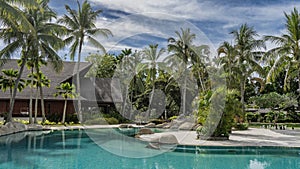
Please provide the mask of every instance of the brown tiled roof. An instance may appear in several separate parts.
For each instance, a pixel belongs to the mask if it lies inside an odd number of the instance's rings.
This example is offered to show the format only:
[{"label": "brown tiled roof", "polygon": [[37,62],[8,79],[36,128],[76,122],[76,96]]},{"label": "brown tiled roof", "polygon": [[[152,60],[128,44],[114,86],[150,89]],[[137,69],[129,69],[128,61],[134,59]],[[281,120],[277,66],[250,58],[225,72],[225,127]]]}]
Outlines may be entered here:
[{"label": "brown tiled roof", "polygon": [[[47,66],[43,66],[40,68],[43,73],[51,80],[50,84],[50,88],[44,87],[43,88],[44,99],[61,99],[63,98],[57,97],[57,98],[53,96],[56,91],[58,91],[54,88],[61,83],[72,79],[76,72],[76,62],[63,62],[64,66],[62,71],[58,73],[56,73],[53,69],[51,64],[47,64]],[[6,69],[11,69],[19,70],[19,67],[17,63],[17,60],[13,59],[11,60],[7,60],[7,62],[1,67],[1,70]],[[30,95],[30,88],[28,85],[22,92],[18,92],[16,96],[17,99],[29,99]],[[87,62],[81,62],[80,65],[80,74],[83,75],[88,71],[91,66],[91,64]],[[9,96],[9,91],[4,92],[0,90],[0,99],[7,99],[11,96]],[[28,79],[27,75],[30,74],[30,70],[29,70],[25,67],[21,78]],[[0,72],[1,76],[2,72]]]}]

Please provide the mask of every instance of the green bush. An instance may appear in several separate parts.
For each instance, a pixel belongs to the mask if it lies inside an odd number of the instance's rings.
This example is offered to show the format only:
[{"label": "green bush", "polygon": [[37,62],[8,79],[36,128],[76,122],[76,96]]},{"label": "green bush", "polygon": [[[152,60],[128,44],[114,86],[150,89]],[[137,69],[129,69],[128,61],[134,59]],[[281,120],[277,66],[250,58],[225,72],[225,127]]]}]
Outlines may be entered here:
[{"label": "green bush", "polygon": [[236,123],[238,124],[234,124],[236,125],[234,126],[236,130],[247,130],[249,126],[249,124],[247,123]]},{"label": "green bush", "polygon": [[90,119],[86,121],[85,120],[85,124],[94,125],[99,125],[114,124],[119,124],[119,122],[116,118],[112,117],[108,118],[100,118]]},{"label": "green bush", "polygon": [[52,122],[52,121],[47,120],[42,124],[45,125],[56,125],[56,122]]},{"label": "green bush", "polygon": [[171,121],[178,118],[178,116],[173,116],[168,119]]},{"label": "green bush", "polygon": [[115,118],[113,117],[109,117],[111,118],[105,118],[106,122],[109,124],[119,124],[119,121]]}]

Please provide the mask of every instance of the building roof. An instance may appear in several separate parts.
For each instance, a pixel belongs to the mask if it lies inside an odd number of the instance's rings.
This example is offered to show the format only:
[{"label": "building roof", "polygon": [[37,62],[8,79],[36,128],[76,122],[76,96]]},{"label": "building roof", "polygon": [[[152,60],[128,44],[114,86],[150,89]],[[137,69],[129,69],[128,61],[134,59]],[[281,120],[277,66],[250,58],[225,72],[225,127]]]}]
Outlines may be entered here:
[{"label": "building roof", "polygon": [[[92,83],[92,81],[88,78],[84,78],[84,76],[89,70],[92,64],[85,62],[80,62],[80,69],[81,84],[86,84],[81,87],[81,100],[90,100],[94,101],[94,97],[93,99],[91,95],[91,90],[88,95],[86,89],[90,89],[100,88],[101,90],[100,95],[98,95],[102,97],[97,97],[98,102],[114,102],[112,98],[119,98],[118,101],[122,100],[120,89],[119,81],[114,80],[114,81],[107,79],[100,79],[96,80],[96,83]],[[62,97],[54,97],[54,93],[58,91],[55,89],[59,84],[67,81],[72,83],[75,79],[76,69],[76,62],[66,62],[65,60],[62,72],[57,73],[53,70],[51,64],[47,64],[46,66],[42,66],[40,69],[45,75],[49,79],[51,80],[49,88],[43,87],[44,100],[62,100]],[[16,59],[8,60],[0,69],[11,69],[20,70]],[[29,99],[31,91],[29,85],[22,92],[18,92],[15,99]],[[10,97],[9,91],[4,92],[2,90],[0,93],[0,99],[9,99]],[[21,78],[29,79],[27,75],[30,74],[30,70],[25,67]],[[93,87],[92,84],[97,84],[98,87]],[[116,90],[111,90],[112,87],[117,87],[114,89]],[[112,95],[118,95],[113,97]],[[0,76],[2,73],[0,71]],[[34,91],[35,94],[35,88]]]}]

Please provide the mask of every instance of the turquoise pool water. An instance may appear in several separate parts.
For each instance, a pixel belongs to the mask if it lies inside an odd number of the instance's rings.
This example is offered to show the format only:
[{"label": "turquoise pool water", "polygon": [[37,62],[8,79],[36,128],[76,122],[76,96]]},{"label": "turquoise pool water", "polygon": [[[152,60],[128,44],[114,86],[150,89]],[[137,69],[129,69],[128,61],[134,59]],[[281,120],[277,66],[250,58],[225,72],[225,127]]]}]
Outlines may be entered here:
[{"label": "turquoise pool water", "polygon": [[[114,146],[116,150],[107,149],[108,145],[122,145],[123,143],[119,140],[113,140],[112,137],[107,137],[109,132],[104,130],[95,130],[94,133],[105,131],[103,136],[107,139],[101,139],[97,141],[96,137],[90,137],[90,133],[84,130],[75,130],[71,131],[56,131],[42,134],[41,132],[23,133],[19,133],[15,135],[0,137],[0,169],[36,169],[40,168],[47,169],[104,169],[119,169],[123,168],[134,169],[205,169],[296,169],[300,168],[300,149],[293,148],[257,147],[252,148],[248,147],[241,148],[237,147],[230,147],[226,148],[218,147],[177,146],[175,150],[162,153],[154,153],[160,151],[145,148],[146,143],[140,142],[134,142],[130,145],[129,143],[122,146]],[[143,158],[129,158],[124,151],[132,149],[134,153],[143,155],[146,152],[154,155]],[[118,152],[124,152],[124,156],[119,156]]]}]

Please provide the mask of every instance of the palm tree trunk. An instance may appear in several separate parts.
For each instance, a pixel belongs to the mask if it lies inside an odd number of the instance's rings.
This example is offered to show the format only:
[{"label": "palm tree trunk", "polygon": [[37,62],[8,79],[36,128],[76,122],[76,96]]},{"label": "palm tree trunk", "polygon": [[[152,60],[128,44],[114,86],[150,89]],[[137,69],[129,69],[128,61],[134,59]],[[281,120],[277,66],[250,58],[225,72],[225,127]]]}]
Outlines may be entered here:
[{"label": "palm tree trunk", "polygon": [[125,117],[126,117],[125,115],[126,111],[125,113],[127,100],[128,94],[128,90],[129,86],[128,88],[129,85],[126,85],[125,96],[123,104],[122,112],[122,116]]},{"label": "palm tree trunk", "polygon": [[299,97],[300,93],[300,73],[299,71],[298,78],[298,110],[300,110],[300,95]]},{"label": "palm tree trunk", "polygon": [[31,68],[31,76],[32,74],[31,79],[30,90],[30,94],[29,109],[29,124],[33,124],[33,118],[32,120],[33,110],[33,104],[32,106],[33,102],[33,96],[32,98],[33,92],[33,68]]},{"label": "palm tree trunk", "polygon": [[65,123],[65,119],[67,106],[67,99],[65,99],[64,107],[62,120],[61,123]]},{"label": "palm tree trunk", "polygon": [[42,87],[41,76],[40,71],[38,63],[36,67],[37,77],[38,78],[37,81],[39,82],[37,82],[40,94],[41,106],[42,118],[42,122],[45,122],[46,120],[45,112],[44,101],[43,91]]},{"label": "palm tree trunk", "polygon": [[81,97],[80,80],[80,71],[79,73],[80,67],[81,53],[83,42],[83,38],[85,37],[82,37],[80,41],[78,54],[78,58],[76,72],[76,80],[77,88],[78,100],[77,98],[78,104],[78,119],[81,124],[82,122],[82,111],[81,100],[79,99],[81,99],[80,95]]},{"label": "palm tree trunk", "polygon": [[187,90],[186,92],[187,84],[186,86],[187,81],[187,77],[185,75],[184,79],[184,83],[183,96],[183,110],[182,108],[183,112],[183,115],[186,115],[186,94]]},{"label": "palm tree trunk", "polygon": [[153,100],[154,93],[155,87],[155,82],[152,87],[152,90],[151,95],[149,100],[148,113],[148,119],[150,119],[152,106],[151,105],[151,104]]},{"label": "palm tree trunk", "polygon": [[41,104],[42,116],[42,122],[45,122],[46,121],[45,110],[44,102],[43,91],[42,86],[39,87],[40,91]]},{"label": "palm tree trunk", "polygon": [[240,99],[242,106],[242,113],[244,116],[245,112],[245,97],[244,99],[245,95],[245,80],[242,80],[241,85],[240,83],[241,97],[241,101]]},{"label": "palm tree trunk", "polygon": [[34,123],[37,124],[37,118],[38,104],[38,85],[36,91],[35,105],[35,112],[34,119]]},{"label": "palm tree trunk", "polygon": [[[15,82],[15,84],[12,95],[10,105],[8,116],[6,122],[12,122],[12,115],[14,107],[15,99],[17,91],[18,86],[23,72],[27,59],[26,57],[22,57],[22,64],[21,64],[19,73],[17,78]],[[26,56],[25,54],[24,56]]]},{"label": "palm tree trunk", "polygon": [[206,90],[204,86],[200,72],[198,71],[199,80],[201,85],[202,90],[204,91],[202,92],[206,91]]}]

